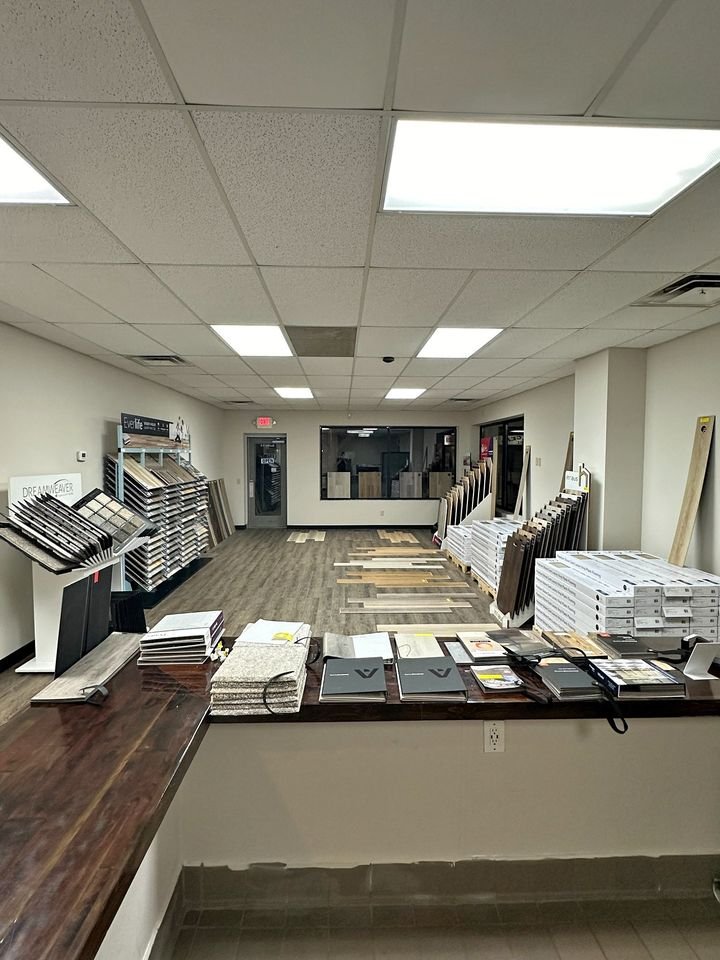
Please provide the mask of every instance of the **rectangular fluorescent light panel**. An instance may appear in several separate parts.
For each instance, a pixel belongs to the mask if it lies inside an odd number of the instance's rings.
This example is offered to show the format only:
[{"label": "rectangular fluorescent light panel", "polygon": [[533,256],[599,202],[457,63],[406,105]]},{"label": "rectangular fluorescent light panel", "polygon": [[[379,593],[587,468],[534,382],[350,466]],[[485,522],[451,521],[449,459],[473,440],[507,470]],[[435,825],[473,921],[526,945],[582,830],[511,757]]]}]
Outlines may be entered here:
[{"label": "rectangular fluorescent light panel", "polygon": [[306,387],[275,387],[274,389],[277,394],[283,398],[288,399],[314,399],[313,394],[310,388]]},{"label": "rectangular fluorescent light panel", "polygon": [[418,354],[418,358],[466,358],[471,356],[502,332],[502,328],[448,328],[436,329]]},{"label": "rectangular fluorescent light panel", "polygon": [[396,124],[384,202],[384,210],[427,212],[649,216],[720,162],[720,130],[580,123],[518,123],[399,119]]},{"label": "rectangular fluorescent light panel", "polygon": [[265,357],[292,356],[292,352],[280,327],[271,325],[211,325],[213,330],[239,355],[245,357]]},{"label": "rectangular fluorescent light panel", "polygon": [[397,399],[415,399],[425,392],[425,388],[391,388],[384,399],[396,400]]},{"label": "rectangular fluorescent light panel", "polygon": [[38,172],[27,160],[4,140],[0,138],[0,203],[17,204],[66,204],[70,202],[56,190],[43,175]]}]

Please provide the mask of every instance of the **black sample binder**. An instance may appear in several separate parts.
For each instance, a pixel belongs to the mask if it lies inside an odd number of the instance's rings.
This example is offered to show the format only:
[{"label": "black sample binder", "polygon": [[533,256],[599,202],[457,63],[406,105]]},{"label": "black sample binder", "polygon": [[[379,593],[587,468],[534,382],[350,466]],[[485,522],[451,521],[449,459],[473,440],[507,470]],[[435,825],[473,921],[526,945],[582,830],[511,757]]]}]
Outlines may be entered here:
[{"label": "black sample binder", "polygon": [[654,663],[641,659],[619,659],[617,660],[589,661],[587,667],[593,676],[616,697],[620,699],[644,699],[674,697],[684,697],[686,689],[683,675],[670,666],[659,667]]},{"label": "black sample binder", "polygon": [[548,689],[561,701],[580,699],[600,699],[602,694],[595,679],[577,666],[565,660],[553,659],[546,661],[542,661],[533,667],[534,671]]},{"label": "black sample binder", "polygon": [[60,676],[75,663],[109,636],[110,630],[110,603],[112,579],[112,567],[106,567],[64,588],[63,593],[58,635],[58,640],[55,669],[55,677]]},{"label": "black sample binder", "polygon": [[328,658],[324,665],[319,699],[323,702],[385,702],[387,698],[383,659],[379,657],[369,658]]},{"label": "black sample binder", "polygon": [[464,681],[451,656],[424,658],[401,658],[396,663],[400,700],[437,701],[463,701],[467,699],[467,691]]},{"label": "black sample binder", "polygon": [[642,639],[628,635],[622,634],[598,633],[597,638],[614,653],[621,658],[642,659],[648,658],[653,659],[662,656],[659,652],[651,647]]}]

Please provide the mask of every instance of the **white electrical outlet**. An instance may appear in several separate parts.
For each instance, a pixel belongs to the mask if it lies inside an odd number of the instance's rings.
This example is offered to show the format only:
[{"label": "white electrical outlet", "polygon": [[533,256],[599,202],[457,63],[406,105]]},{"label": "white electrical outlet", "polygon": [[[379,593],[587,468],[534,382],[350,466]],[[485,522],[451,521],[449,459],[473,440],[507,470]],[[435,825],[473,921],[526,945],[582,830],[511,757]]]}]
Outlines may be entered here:
[{"label": "white electrical outlet", "polygon": [[542,466],[541,465],[541,459],[540,457],[536,457],[535,460],[535,465],[538,467]]},{"label": "white electrical outlet", "polygon": [[87,452],[83,450],[77,450],[76,453],[76,458],[77,462],[87,462]]},{"label": "white electrical outlet", "polygon": [[484,752],[488,752],[492,753],[505,751],[505,726],[504,721],[483,721],[484,745]]}]

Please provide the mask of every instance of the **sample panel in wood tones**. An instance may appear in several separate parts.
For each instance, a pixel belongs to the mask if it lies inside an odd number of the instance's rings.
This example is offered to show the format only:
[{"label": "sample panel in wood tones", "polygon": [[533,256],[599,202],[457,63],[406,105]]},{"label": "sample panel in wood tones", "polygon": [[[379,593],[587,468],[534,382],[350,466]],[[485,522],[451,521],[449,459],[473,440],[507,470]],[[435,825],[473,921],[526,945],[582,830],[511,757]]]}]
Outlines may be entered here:
[{"label": "sample panel in wood tones", "polygon": [[330,499],[346,499],[350,498],[350,490],[351,474],[348,472],[328,472],[327,477],[327,497]]},{"label": "sample panel in wood tones", "polygon": [[715,416],[704,416],[698,418],[695,429],[693,445],[683,501],[681,507],[675,535],[668,558],[669,563],[684,565],[692,537],[708,464],[715,422]]},{"label": "sample panel in wood tones", "polygon": [[381,498],[381,472],[364,471],[358,473],[358,495],[360,499],[375,498]]},{"label": "sample panel in wood tones", "polygon": [[431,471],[428,473],[429,487],[429,495],[430,499],[439,498],[445,495],[450,489],[453,483],[452,473],[444,472]]},{"label": "sample panel in wood tones", "polygon": [[418,543],[418,539],[411,533],[403,531],[396,531],[378,530],[377,532],[380,539],[386,540],[392,543]]}]

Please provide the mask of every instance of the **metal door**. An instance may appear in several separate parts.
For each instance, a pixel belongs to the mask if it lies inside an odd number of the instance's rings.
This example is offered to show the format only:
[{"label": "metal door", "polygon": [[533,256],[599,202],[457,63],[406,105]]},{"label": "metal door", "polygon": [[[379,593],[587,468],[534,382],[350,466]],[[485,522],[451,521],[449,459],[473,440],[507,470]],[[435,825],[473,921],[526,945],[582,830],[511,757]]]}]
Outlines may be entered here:
[{"label": "metal door", "polygon": [[247,525],[251,528],[282,528],[286,526],[286,437],[260,437],[252,436],[247,438]]}]

